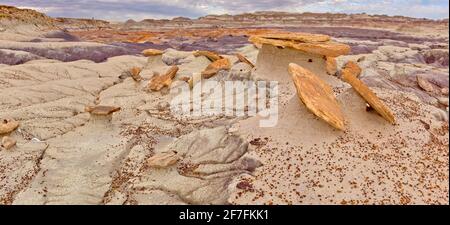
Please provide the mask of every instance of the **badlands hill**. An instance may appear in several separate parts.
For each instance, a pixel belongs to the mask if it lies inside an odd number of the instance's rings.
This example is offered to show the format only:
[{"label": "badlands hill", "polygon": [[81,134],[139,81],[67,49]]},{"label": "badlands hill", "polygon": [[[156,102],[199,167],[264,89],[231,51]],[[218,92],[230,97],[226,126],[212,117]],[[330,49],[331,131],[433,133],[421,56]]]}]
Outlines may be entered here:
[{"label": "badlands hill", "polygon": [[336,26],[344,27],[377,28],[389,29],[401,31],[417,31],[417,29],[431,27],[444,32],[448,27],[448,20],[437,20],[423,19],[400,16],[372,15],[364,14],[343,14],[321,13],[301,13],[269,12],[265,11],[263,12],[248,13],[233,15],[224,14],[222,15],[209,15],[195,19],[178,17],[171,20],[160,20],[146,19],[139,22],[134,21],[124,24],[125,27],[138,29],[148,27],[164,27],[168,28],[179,27],[281,27],[316,26],[327,26],[331,27]]},{"label": "badlands hill", "polygon": [[43,29],[95,29],[110,28],[109,22],[103,20],[89,19],[67,18],[53,18],[46,15],[35,10],[29,9],[23,9],[17,8],[12,6],[0,5],[0,27],[2,30],[6,30],[6,28],[13,28],[13,26],[17,26],[32,25],[38,28]]},{"label": "badlands hill", "polygon": [[2,25],[8,22],[13,22],[26,24],[41,25],[45,25],[49,26],[53,25],[54,19],[51,18],[44,14],[31,9],[19,9],[15,7],[11,6],[0,5],[0,20]]}]

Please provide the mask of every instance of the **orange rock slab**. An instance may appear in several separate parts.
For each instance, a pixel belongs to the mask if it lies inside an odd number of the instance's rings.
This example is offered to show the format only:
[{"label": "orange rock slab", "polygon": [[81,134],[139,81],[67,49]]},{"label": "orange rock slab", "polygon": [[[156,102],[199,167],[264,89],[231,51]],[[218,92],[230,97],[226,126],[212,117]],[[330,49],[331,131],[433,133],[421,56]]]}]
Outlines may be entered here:
[{"label": "orange rock slab", "polygon": [[138,82],[142,80],[142,77],[140,76],[141,68],[137,67],[132,67],[134,68],[131,68],[130,72],[131,76],[133,79],[133,80]]},{"label": "orange rock slab", "polygon": [[250,36],[249,41],[255,44],[268,44],[279,47],[283,47],[283,48],[287,47],[291,48],[308,53],[332,57],[337,57],[341,55],[347,55],[350,51],[350,46],[334,42],[317,42],[313,43],[299,42],[291,40],[285,40],[264,38],[260,36]]},{"label": "orange rock slab", "polygon": [[215,75],[221,70],[227,70],[231,69],[231,64],[229,60],[230,59],[224,58],[213,62],[207,66],[207,67],[201,74],[203,78],[207,79]]},{"label": "orange rock slab", "polygon": [[236,53],[236,57],[238,58],[240,62],[246,63],[252,67],[252,68],[256,66],[255,65],[243,55],[239,53]]},{"label": "orange rock slab", "polygon": [[270,39],[289,40],[303,42],[325,42],[330,41],[330,37],[326,35],[317,34],[301,33],[297,33],[289,32],[287,33],[272,33],[264,34],[260,35],[260,37]]},{"label": "orange rock slab", "polygon": [[296,64],[292,63],[288,66],[288,70],[291,75],[295,85],[300,101],[304,103],[307,108],[314,114],[325,121],[332,126],[340,130],[344,130],[345,126],[344,117],[340,107],[334,95],[332,88],[312,72]]},{"label": "orange rock slab", "polygon": [[[354,62],[350,63],[351,66],[346,66],[342,71],[342,80],[350,84],[363,99],[384,118],[393,125],[395,122],[395,117],[391,111],[376,95],[371,89],[356,77],[361,72],[359,67]],[[355,70],[356,66],[359,70]]]}]

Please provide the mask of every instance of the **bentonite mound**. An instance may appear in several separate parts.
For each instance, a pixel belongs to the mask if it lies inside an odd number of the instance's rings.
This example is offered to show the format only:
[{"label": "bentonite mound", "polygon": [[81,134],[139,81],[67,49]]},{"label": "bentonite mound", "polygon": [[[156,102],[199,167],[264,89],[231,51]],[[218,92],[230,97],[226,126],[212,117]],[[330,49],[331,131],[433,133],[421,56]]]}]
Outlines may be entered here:
[{"label": "bentonite mound", "polygon": [[[133,66],[143,66],[146,59],[141,57],[124,56],[110,59],[102,64],[88,61],[77,61],[68,63],[54,62],[35,64],[27,64],[2,68],[1,75],[4,81],[0,100],[3,107],[0,112],[0,118],[13,117],[21,122],[20,128],[11,135],[18,141],[13,151],[0,151],[2,170],[9,175],[1,179],[1,201],[7,204],[98,204],[102,203],[119,204],[127,203],[132,204],[175,204],[180,203],[203,204],[224,204],[235,187],[235,177],[255,170],[259,163],[251,157],[245,156],[248,144],[238,136],[229,134],[224,127],[204,131],[200,122],[192,121],[191,125],[180,122],[175,118],[161,116],[160,102],[168,101],[168,96],[162,96],[158,93],[148,93],[130,77],[122,79],[120,74]],[[182,159],[175,165],[168,168],[156,169],[148,167],[146,160],[154,154],[168,148],[177,152]],[[84,110],[85,106],[96,103],[107,105],[120,105],[122,110],[114,114],[113,120],[100,122],[91,118]],[[188,182],[191,186],[179,185]],[[174,142],[165,147],[164,143]]]}]

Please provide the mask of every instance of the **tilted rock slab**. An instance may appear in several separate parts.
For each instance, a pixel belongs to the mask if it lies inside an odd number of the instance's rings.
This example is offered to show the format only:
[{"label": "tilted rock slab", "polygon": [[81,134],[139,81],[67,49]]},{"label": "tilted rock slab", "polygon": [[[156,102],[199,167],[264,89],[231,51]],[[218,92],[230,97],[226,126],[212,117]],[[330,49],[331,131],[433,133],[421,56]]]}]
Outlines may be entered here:
[{"label": "tilted rock slab", "polygon": [[180,158],[177,154],[176,152],[172,151],[170,152],[165,152],[157,154],[148,159],[148,165],[151,167],[158,168],[162,168],[170,166],[175,164]]},{"label": "tilted rock slab", "polygon": [[328,123],[332,126],[340,130],[345,130],[344,117],[341,110],[339,105],[334,95],[332,88],[317,76],[311,72],[295,64],[291,63],[288,70],[291,75],[297,90],[297,93],[300,99],[311,112]]},{"label": "tilted rock slab", "polygon": [[352,66],[342,69],[342,79],[348,83],[367,101],[370,106],[374,109],[384,118],[389,122],[393,124],[395,123],[395,117],[389,108],[383,104],[383,102],[377,97],[375,93],[370,90],[364,83],[357,78],[358,70],[353,70],[348,68],[359,68],[355,63],[351,63]]},{"label": "tilted rock slab", "polygon": [[151,79],[149,82],[148,87],[150,90],[155,91],[159,91],[163,88],[165,87],[169,87],[175,77],[176,74],[178,70],[178,68],[177,66],[173,66],[165,73],[167,74],[161,75],[155,74]]},{"label": "tilted rock slab", "polygon": [[193,54],[195,57],[204,56],[206,57],[213,62],[219,60],[223,58],[223,57],[216,53],[211,51],[202,51],[198,50],[193,53]]}]

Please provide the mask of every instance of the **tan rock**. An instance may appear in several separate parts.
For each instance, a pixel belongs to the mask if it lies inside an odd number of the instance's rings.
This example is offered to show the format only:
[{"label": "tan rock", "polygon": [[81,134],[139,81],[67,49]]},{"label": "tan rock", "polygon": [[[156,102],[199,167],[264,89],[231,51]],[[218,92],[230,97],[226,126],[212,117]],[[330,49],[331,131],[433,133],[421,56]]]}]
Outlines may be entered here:
[{"label": "tan rock", "polygon": [[326,35],[317,34],[301,33],[295,33],[289,32],[291,33],[286,33],[266,34],[260,35],[260,37],[270,39],[288,40],[292,41],[307,42],[325,42],[330,41],[330,37]]},{"label": "tan rock", "polygon": [[299,98],[311,112],[328,123],[332,126],[340,130],[345,130],[344,118],[339,105],[333,93],[332,88],[312,72],[296,64],[292,63],[288,66],[288,70],[291,75],[295,85]]},{"label": "tan rock", "polygon": [[434,92],[435,90],[432,84],[425,78],[422,78],[424,77],[418,75],[417,78],[417,82],[419,86],[419,87],[428,92]]},{"label": "tan rock", "polygon": [[113,113],[121,110],[121,107],[109,106],[86,106],[85,109],[85,111],[90,113],[92,115],[96,115],[103,116],[110,115]]},{"label": "tan rock", "polygon": [[350,64],[351,66],[346,69],[342,70],[342,79],[351,85],[356,91],[360,95],[364,98],[371,107],[375,110],[384,118],[389,122],[393,124],[395,123],[395,118],[393,114],[389,108],[383,104],[383,103],[375,94],[375,93],[370,90],[368,86],[366,86],[363,82],[359,80],[356,76],[358,70],[353,70],[349,68],[355,66],[359,68],[356,64]]},{"label": "tan rock", "polygon": [[202,77],[206,79],[207,79],[215,75],[221,70],[227,70],[231,69],[231,64],[229,60],[230,59],[224,58],[213,62],[209,65],[207,67],[202,73]]},{"label": "tan rock", "polygon": [[263,38],[259,36],[251,36],[248,41],[258,44],[268,44],[273,45],[279,47],[287,47],[302,51],[308,53],[326,56],[335,57],[342,55],[348,54],[350,51],[350,46],[343,44],[332,42],[305,43],[301,42],[289,41],[285,40],[273,39]]},{"label": "tan rock", "polygon": [[449,95],[449,88],[442,88],[441,90],[441,94],[445,95]]},{"label": "tan rock", "polygon": [[150,56],[162,55],[164,52],[160,50],[154,49],[145,49],[147,50],[143,50],[141,53],[145,56],[149,57]]},{"label": "tan rock", "polygon": [[130,74],[133,79],[134,80],[138,82],[140,82],[142,79],[141,75],[140,77],[141,68],[137,67],[133,67],[132,69],[131,67]]},{"label": "tan rock", "polygon": [[162,88],[170,86],[179,69],[177,66],[172,66],[164,75],[154,74],[154,75],[150,80],[148,86],[149,89],[153,91],[160,91]]},{"label": "tan rock", "polygon": [[335,75],[337,72],[337,63],[335,57],[326,57],[326,70],[329,75]]},{"label": "tan rock", "polygon": [[15,144],[16,146],[16,140],[15,140],[12,138],[8,136],[4,136],[2,139],[1,143],[1,147],[5,148],[7,150],[11,149]]},{"label": "tan rock", "polygon": [[362,71],[360,67],[354,62],[352,61],[348,61],[341,72],[344,73],[349,73],[356,77],[359,77]]},{"label": "tan rock", "polygon": [[19,122],[14,120],[15,119],[1,119],[0,124],[0,135],[9,133],[13,131],[18,128],[19,124]]},{"label": "tan rock", "polygon": [[252,68],[256,66],[251,62],[243,55],[239,53],[236,53],[236,55],[239,61],[245,63],[246,63],[252,67]]},{"label": "tan rock", "polygon": [[202,51],[198,50],[193,53],[195,57],[204,56],[206,57],[213,62],[223,58],[223,57],[214,52],[208,51]]},{"label": "tan rock", "polygon": [[170,152],[158,153],[153,156],[147,160],[147,162],[148,166],[156,168],[163,168],[171,166],[177,163],[180,159],[176,152],[172,151]]}]

